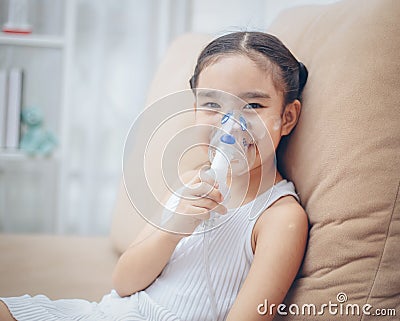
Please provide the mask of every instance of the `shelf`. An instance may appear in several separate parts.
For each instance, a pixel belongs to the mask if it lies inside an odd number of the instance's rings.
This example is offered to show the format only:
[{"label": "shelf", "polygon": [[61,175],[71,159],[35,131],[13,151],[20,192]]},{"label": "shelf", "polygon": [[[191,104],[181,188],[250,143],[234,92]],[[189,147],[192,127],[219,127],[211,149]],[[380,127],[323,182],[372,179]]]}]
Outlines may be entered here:
[{"label": "shelf", "polygon": [[0,45],[5,45],[28,46],[32,47],[53,48],[64,48],[64,38],[60,36],[37,35],[35,34],[23,35],[11,34],[0,32]]},{"label": "shelf", "polygon": [[32,156],[23,151],[19,150],[10,150],[0,149],[0,162],[15,161],[27,161],[31,162],[32,161],[52,161],[57,160],[57,156],[53,155],[49,156],[50,157],[38,156]]}]

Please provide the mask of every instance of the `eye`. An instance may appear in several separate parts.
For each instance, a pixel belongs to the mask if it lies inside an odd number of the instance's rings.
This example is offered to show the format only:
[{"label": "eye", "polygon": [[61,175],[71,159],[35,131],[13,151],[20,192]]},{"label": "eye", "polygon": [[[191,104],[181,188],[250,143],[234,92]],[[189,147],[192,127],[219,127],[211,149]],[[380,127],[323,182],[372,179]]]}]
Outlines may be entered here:
[{"label": "eye", "polygon": [[253,109],[264,108],[266,107],[258,103],[249,103],[247,104],[242,108],[245,109]]},{"label": "eye", "polygon": [[222,107],[217,103],[213,102],[207,102],[202,104],[201,103],[201,107],[212,109],[218,109]]}]

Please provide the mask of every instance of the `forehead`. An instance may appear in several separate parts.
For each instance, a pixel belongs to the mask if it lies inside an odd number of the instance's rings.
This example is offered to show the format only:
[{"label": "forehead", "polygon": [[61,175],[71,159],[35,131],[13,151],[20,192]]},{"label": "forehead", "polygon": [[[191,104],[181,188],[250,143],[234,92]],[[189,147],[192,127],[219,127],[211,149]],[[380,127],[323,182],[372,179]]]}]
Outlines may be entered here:
[{"label": "forehead", "polygon": [[239,54],[225,55],[220,57],[208,65],[200,72],[197,85],[198,88],[207,88],[219,90],[227,92],[237,96],[242,93],[249,92],[255,92],[264,93],[272,99],[278,99],[282,98],[282,93],[276,89],[273,81],[271,72],[266,68],[262,68],[248,57]]}]

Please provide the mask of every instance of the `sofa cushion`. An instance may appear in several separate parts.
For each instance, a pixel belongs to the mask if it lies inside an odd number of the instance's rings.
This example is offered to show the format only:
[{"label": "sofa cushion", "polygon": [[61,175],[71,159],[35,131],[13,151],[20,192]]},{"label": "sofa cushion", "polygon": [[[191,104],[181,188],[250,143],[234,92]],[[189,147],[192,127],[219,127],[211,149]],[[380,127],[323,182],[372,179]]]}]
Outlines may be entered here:
[{"label": "sofa cushion", "polygon": [[[310,221],[309,243],[301,270],[286,299],[287,304],[308,304],[338,303],[336,296],[341,292],[346,293],[349,304],[370,304],[375,308],[400,308],[400,207],[398,198],[400,173],[400,82],[400,26],[399,22],[400,2],[388,0],[369,0],[365,1],[349,0],[326,6],[316,6],[291,9],[281,14],[268,30],[279,37],[309,68],[309,80],[305,88],[303,106],[299,122],[290,136],[282,142],[278,155],[284,175],[294,182]],[[346,320],[360,320],[361,316],[347,316]],[[291,320],[290,316],[282,316],[282,320]]]},{"label": "sofa cushion", "polygon": [[83,298],[88,300],[97,301],[112,289],[111,275],[116,262],[117,256],[111,245],[108,237],[87,237],[69,236],[0,234],[0,253],[1,257],[0,272],[0,296],[8,297],[13,296],[19,296],[27,293],[31,295],[44,294],[52,299],[71,298]]}]

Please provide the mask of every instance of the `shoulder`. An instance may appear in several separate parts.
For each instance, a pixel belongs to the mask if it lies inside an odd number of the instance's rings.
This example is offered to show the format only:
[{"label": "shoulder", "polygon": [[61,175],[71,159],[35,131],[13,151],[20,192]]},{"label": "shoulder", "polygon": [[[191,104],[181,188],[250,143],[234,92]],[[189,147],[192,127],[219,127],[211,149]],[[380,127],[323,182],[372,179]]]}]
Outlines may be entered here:
[{"label": "shoulder", "polygon": [[253,254],[257,246],[260,241],[270,239],[262,236],[274,234],[276,233],[282,241],[291,241],[288,239],[303,239],[308,237],[308,218],[304,209],[293,196],[288,195],[280,198],[276,201],[261,214],[255,224],[252,235],[252,242]]},{"label": "shoulder", "polygon": [[256,230],[257,236],[253,260],[248,274],[229,314],[227,320],[249,319],[254,320],[260,320],[265,317],[258,314],[256,308],[267,299],[270,306],[274,305],[276,307],[283,301],[300,267],[305,251],[308,232],[308,221],[304,210],[297,202],[293,196],[283,196],[271,206],[257,219],[256,226]]}]

